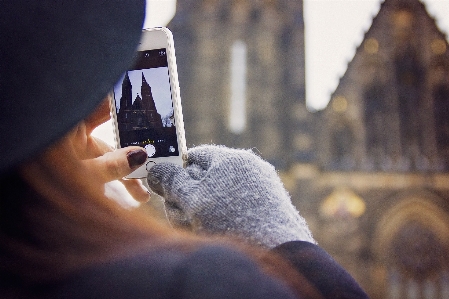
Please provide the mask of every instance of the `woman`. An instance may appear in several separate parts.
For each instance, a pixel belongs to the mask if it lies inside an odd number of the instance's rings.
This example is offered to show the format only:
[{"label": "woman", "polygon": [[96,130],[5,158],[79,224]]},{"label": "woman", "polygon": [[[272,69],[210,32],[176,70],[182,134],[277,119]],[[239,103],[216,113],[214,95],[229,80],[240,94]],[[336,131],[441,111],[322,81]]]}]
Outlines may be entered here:
[{"label": "woman", "polygon": [[[33,1],[2,1],[0,13],[1,42],[0,69],[0,130],[1,134],[0,181],[0,298],[7,298],[343,298],[363,298],[367,297],[351,277],[324,252],[316,246],[303,220],[293,207],[274,170],[265,162],[251,153],[219,147],[200,147],[190,151],[189,166],[184,170],[169,164],[157,165],[149,176],[149,183],[154,190],[165,197],[169,218],[174,223],[190,227],[196,234],[168,227],[144,209],[126,211],[104,194],[108,182],[119,180],[145,162],[146,154],[142,148],[132,147],[112,151],[104,144],[90,135],[93,129],[109,117],[109,102],[104,99],[109,90],[131,63],[140,35],[144,14],[144,2],[135,0]],[[121,180],[137,200],[146,201],[150,197],[139,181]],[[245,194],[245,203],[236,194]]]}]

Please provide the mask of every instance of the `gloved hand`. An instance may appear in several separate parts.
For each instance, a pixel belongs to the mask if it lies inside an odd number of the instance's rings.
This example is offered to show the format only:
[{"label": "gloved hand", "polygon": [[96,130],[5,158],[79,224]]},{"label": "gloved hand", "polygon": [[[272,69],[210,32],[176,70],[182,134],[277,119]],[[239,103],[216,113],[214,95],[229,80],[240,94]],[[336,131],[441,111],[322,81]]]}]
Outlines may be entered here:
[{"label": "gloved hand", "polygon": [[307,224],[292,204],[290,198],[273,166],[266,162],[249,150],[240,150],[217,146],[210,146],[204,145],[189,150],[186,169],[170,163],[161,163],[152,167],[148,175],[148,183],[150,188],[165,199],[165,205],[168,218],[172,224],[180,226],[189,226],[194,232],[203,233],[228,235],[242,237],[251,242],[270,248],[277,246],[288,241],[301,240],[315,243]]}]

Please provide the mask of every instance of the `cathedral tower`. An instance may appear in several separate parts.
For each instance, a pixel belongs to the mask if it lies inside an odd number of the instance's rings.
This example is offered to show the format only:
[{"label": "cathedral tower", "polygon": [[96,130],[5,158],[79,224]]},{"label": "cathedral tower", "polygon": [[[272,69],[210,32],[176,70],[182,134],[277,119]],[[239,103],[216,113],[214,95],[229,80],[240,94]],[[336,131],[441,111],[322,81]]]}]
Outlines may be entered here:
[{"label": "cathedral tower", "polygon": [[236,0],[231,2],[220,0],[204,1],[179,1],[175,18],[168,26],[173,31],[176,48],[187,140],[189,146],[205,143],[213,143],[236,147],[252,148],[279,168],[285,168],[298,159],[313,159],[313,141],[311,137],[310,117],[305,104],[305,95],[304,26],[302,1],[250,1]]},{"label": "cathedral tower", "polygon": [[157,111],[150,85],[147,82],[145,77],[142,72],[142,85],[141,89],[142,99],[142,110],[146,117],[148,127],[153,128],[158,128],[162,127],[162,120],[161,116]]},{"label": "cathedral tower", "polygon": [[132,85],[127,72],[122,83],[122,95],[120,99],[120,109],[117,113],[117,115],[119,126],[119,130],[130,130],[131,128],[130,121],[131,123],[132,113],[128,110],[132,109]]}]

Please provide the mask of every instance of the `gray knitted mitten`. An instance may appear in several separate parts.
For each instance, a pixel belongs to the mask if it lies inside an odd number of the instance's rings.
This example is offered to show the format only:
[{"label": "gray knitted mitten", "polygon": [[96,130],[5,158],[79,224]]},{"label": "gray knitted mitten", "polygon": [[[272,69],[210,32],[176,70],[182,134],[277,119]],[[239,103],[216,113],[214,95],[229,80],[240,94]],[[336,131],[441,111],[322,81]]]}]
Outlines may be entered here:
[{"label": "gray knitted mitten", "polygon": [[167,215],[171,223],[175,225],[188,226],[197,233],[208,233],[237,236],[244,238],[251,242],[271,248],[288,241],[301,240],[315,243],[307,224],[292,204],[290,198],[273,166],[266,162],[249,150],[239,150],[216,146],[201,146],[189,150],[189,157],[186,169],[170,163],[160,163],[151,168],[148,177],[148,183],[151,189],[164,198]]}]

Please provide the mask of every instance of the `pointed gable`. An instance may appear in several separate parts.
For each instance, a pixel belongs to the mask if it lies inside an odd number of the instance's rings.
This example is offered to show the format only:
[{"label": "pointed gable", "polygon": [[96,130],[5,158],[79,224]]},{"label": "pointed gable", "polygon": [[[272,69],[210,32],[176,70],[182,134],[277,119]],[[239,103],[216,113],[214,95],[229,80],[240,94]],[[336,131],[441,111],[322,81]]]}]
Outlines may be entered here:
[{"label": "pointed gable", "polygon": [[[323,114],[324,118],[323,134],[328,137],[322,142],[322,146],[329,149],[322,157],[321,162],[325,165],[340,169],[380,170],[395,171],[436,171],[447,170],[446,162],[449,157],[449,67],[448,45],[445,36],[438,28],[435,21],[427,12],[424,4],[418,0],[386,0],[382,5],[348,67]],[[343,139],[351,141],[344,144],[344,151],[331,149],[343,146],[337,142]]]}]

